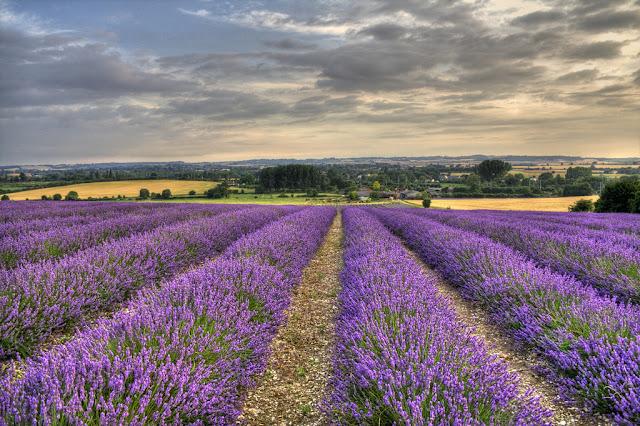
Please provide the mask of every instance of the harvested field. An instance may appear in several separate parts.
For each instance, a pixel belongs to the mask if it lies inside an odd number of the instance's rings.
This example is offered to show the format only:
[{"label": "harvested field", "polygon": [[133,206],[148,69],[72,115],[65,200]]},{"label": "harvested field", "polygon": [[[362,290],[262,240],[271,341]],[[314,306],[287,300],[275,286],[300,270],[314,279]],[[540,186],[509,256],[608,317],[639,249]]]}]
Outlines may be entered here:
[{"label": "harvested field", "polygon": [[[551,211],[566,212],[569,206],[574,204],[577,200],[584,199],[589,199],[595,202],[600,197],[595,195],[593,196],[563,197],[555,198],[511,198],[493,199],[489,198],[479,199],[464,199],[438,198],[432,199],[431,208],[449,208],[457,210],[475,210],[479,209],[502,210],[511,210],[528,211],[532,210],[541,211]],[[418,205],[422,204],[422,200],[411,200],[410,203]]]}]

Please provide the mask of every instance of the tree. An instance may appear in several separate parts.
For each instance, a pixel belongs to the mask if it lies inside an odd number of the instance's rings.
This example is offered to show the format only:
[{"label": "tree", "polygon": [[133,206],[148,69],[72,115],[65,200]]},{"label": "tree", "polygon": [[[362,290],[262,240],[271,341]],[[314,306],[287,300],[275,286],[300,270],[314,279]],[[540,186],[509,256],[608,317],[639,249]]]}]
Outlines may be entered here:
[{"label": "tree", "polygon": [[79,198],[79,196],[77,192],[75,191],[69,191],[69,193],[65,196],[65,200],[70,201],[77,201]]},{"label": "tree", "polygon": [[352,201],[358,201],[359,197],[357,191],[352,191],[348,193],[348,198]]},{"label": "tree", "polygon": [[576,168],[569,167],[567,170],[565,177],[568,180],[575,179],[588,178],[592,176],[592,171],[590,168],[582,167],[574,167]]},{"label": "tree", "polygon": [[609,183],[605,186],[599,199],[595,204],[595,212],[599,213],[612,212],[631,213],[634,206],[631,204],[635,203],[636,193],[640,191],[640,184],[636,181],[628,179],[621,180]]},{"label": "tree", "polygon": [[224,181],[223,182],[219,184],[214,188],[212,188],[206,191],[205,194],[208,198],[218,199],[221,198],[228,198],[229,196],[228,182]]},{"label": "tree", "polygon": [[380,199],[380,195],[379,191],[371,191],[369,197],[372,200],[378,200]]},{"label": "tree", "polygon": [[164,199],[170,199],[171,197],[171,193],[170,189],[164,189],[162,192],[161,197]]},{"label": "tree", "polygon": [[474,193],[479,193],[480,191],[480,178],[477,174],[473,173],[468,176],[466,180],[466,184],[468,187],[469,192]]},{"label": "tree", "polygon": [[504,177],[512,168],[511,164],[508,163],[501,160],[485,160],[476,167],[476,171],[478,175],[486,181],[491,182],[496,179]]},{"label": "tree", "polygon": [[144,188],[141,188],[139,192],[139,197],[143,199],[146,199],[150,197],[150,193],[148,189]]},{"label": "tree", "polygon": [[581,183],[573,184],[566,185],[563,190],[563,196],[584,196],[593,194],[593,189],[590,184],[586,182]]},{"label": "tree", "polygon": [[4,194],[3,196],[2,194],[1,200],[4,201],[9,201],[10,199],[8,195]]},{"label": "tree", "polygon": [[41,198],[41,200],[49,200],[50,198],[46,195],[42,195]]},{"label": "tree", "polygon": [[422,201],[422,204],[424,208],[429,208],[431,203],[431,198],[427,195],[425,194]]},{"label": "tree", "polygon": [[306,196],[311,198],[313,197],[317,197],[319,193],[317,189],[312,187],[309,187],[306,192]]},{"label": "tree", "polygon": [[58,201],[62,200],[62,198],[61,194],[57,193],[53,195],[52,199],[56,201]]},{"label": "tree", "polygon": [[586,199],[581,199],[577,201],[572,205],[568,207],[568,211],[571,212],[592,212],[594,209],[594,203],[592,200]]},{"label": "tree", "polygon": [[196,191],[195,190],[191,190],[189,193],[190,196],[196,195]]},{"label": "tree", "polygon": [[375,191],[379,191],[381,187],[380,183],[378,181],[374,181],[372,185],[372,190]]}]

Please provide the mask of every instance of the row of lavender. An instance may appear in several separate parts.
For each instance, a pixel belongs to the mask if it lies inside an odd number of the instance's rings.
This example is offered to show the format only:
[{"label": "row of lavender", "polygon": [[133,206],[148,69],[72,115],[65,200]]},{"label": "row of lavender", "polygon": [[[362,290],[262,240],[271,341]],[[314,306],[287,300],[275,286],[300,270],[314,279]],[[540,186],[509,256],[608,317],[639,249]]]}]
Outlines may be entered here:
[{"label": "row of lavender", "polygon": [[554,368],[550,373],[562,387],[566,398],[580,400],[596,411],[609,414],[620,424],[640,424],[640,310],[637,306],[617,304],[614,299],[599,295],[594,289],[570,277],[539,266],[514,249],[472,232],[444,225],[437,221],[399,210],[371,209],[394,233],[402,237],[427,262],[460,288],[467,297],[480,303],[504,329],[526,345],[543,354]]},{"label": "row of lavender", "polygon": [[[34,228],[40,228],[38,222],[48,222],[47,227],[39,231],[29,230],[5,237],[0,239],[0,269],[12,268],[26,264],[50,259],[54,259],[110,241],[138,233],[153,230],[160,227],[192,218],[203,217],[210,217],[225,212],[248,208],[241,205],[207,205],[197,204],[185,205],[174,204],[153,209],[147,209],[130,213],[123,213],[101,220],[95,216],[90,216],[93,220],[86,223],[76,223],[69,227],[69,220],[59,225],[54,218],[48,219],[40,219],[35,221]],[[87,218],[80,216],[83,220]]]},{"label": "row of lavender", "polygon": [[132,293],[173,275],[189,266],[203,261],[218,254],[238,238],[284,215],[299,211],[301,207],[252,207],[208,217],[195,218],[110,242],[81,251],[56,261],[52,260],[0,272],[0,358],[18,354],[27,355],[56,329],[70,326],[85,319],[89,314],[107,309],[129,298]]},{"label": "row of lavender", "polygon": [[4,226],[20,222],[51,218],[58,218],[108,215],[130,213],[130,212],[150,210],[155,209],[158,204],[136,203],[96,202],[84,202],[80,201],[66,202],[31,201],[27,203],[21,202],[11,202],[0,204],[0,222]]},{"label": "row of lavender", "polygon": [[[264,369],[271,341],[284,317],[283,312],[289,306],[291,291],[300,281],[303,268],[319,246],[335,214],[335,209],[328,207],[306,209],[285,217],[235,242],[219,258],[162,285],[161,289],[147,291],[126,310],[119,312],[111,319],[101,321],[95,328],[82,332],[73,340],[37,358],[31,359],[0,382],[0,423],[15,424],[232,424],[239,416],[243,389],[252,384],[252,375]],[[258,221],[260,216],[255,209],[251,212]]]},{"label": "row of lavender", "polygon": [[518,377],[507,372],[506,365],[488,354],[481,340],[470,335],[470,330],[462,324],[447,301],[438,295],[432,276],[424,275],[420,266],[406,253],[399,239],[391,235],[378,220],[369,213],[360,209],[349,208],[344,211],[345,242],[344,267],[342,277],[343,288],[339,296],[341,310],[336,319],[337,338],[334,365],[333,391],[328,401],[328,409],[339,424],[399,424],[530,425],[550,424],[547,419],[549,415],[530,394],[520,395],[517,389]]},{"label": "row of lavender", "polygon": [[616,233],[610,233],[608,237],[599,234],[603,231],[593,231],[579,225],[545,224],[543,220],[532,220],[530,213],[505,213],[443,210],[439,211],[412,209],[412,213],[420,216],[427,217],[458,228],[468,229],[515,248],[540,264],[551,267],[558,272],[571,275],[583,282],[599,290],[601,294],[615,296],[634,303],[640,303],[640,243],[638,236]]}]

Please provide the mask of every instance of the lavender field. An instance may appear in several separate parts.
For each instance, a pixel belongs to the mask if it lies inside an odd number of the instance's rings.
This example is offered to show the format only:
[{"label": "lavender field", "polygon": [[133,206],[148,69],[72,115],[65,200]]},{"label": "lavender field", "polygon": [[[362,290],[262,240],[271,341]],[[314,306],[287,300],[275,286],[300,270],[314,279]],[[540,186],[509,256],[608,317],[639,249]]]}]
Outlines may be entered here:
[{"label": "lavender field", "polygon": [[[328,297],[335,309],[329,325],[309,319],[313,333],[331,333],[331,355],[321,389],[313,403],[273,391],[260,400],[264,407],[291,405],[297,412],[296,420],[283,410],[264,415],[264,424],[477,425],[553,425],[568,417],[527,380],[479,334],[453,300],[442,294],[442,281],[477,306],[515,350],[539,357],[544,366],[530,365],[561,396],[554,404],[574,408],[575,424],[640,424],[640,219],[637,215],[435,210],[409,208],[228,205],[222,204],[156,204],[80,202],[12,202],[0,204],[0,425],[243,424],[247,397],[271,374],[269,360],[280,347],[281,335],[297,344],[295,327],[304,311],[292,301],[309,275],[304,273],[326,240],[332,222],[342,220],[342,238],[335,243],[343,261],[332,277],[314,277],[336,280],[335,294],[309,294],[309,299]],[[293,377],[280,377],[303,387],[315,386],[315,360],[307,366],[293,365]],[[311,357],[320,349],[307,342],[302,350]]]}]

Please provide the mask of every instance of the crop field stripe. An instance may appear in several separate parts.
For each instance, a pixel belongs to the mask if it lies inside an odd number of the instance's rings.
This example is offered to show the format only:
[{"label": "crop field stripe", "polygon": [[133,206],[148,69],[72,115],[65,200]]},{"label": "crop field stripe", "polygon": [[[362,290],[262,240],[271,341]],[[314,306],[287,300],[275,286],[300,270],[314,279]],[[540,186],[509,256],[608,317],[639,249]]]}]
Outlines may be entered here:
[{"label": "crop field stripe", "polygon": [[[66,228],[76,226],[81,226],[90,223],[102,221],[127,216],[137,216],[170,208],[170,204],[158,205],[157,209],[137,209],[123,212],[106,206],[101,211],[62,217],[55,216],[51,217],[45,217],[34,219],[15,220],[3,224],[0,228],[0,239],[9,238],[21,235],[29,235],[30,233],[46,231],[53,228]],[[82,209],[78,209],[79,214]],[[115,206],[115,203],[109,203]]]},{"label": "crop field stripe", "polygon": [[15,221],[26,220],[34,220],[44,218],[56,217],[60,218],[81,215],[92,215],[99,216],[106,212],[118,211],[122,213],[141,210],[145,204],[139,203],[92,202],[76,201],[71,202],[37,201],[30,201],[26,203],[8,202],[0,205],[0,223],[11,223]]},{"label": "crop field stripe", "polygon": [[29,355],[35,346],[57,329],[70,326],[82,321],[87,313],[104,310],[113,305],[129,299],[132,293],[171,277],[188,266],[215,256],[244,234],[251,232],[284,215],[298,211],[301,207],[257,207],[222,214],[212,218],[194,219],[82,251],[75,256],[63,258],[56,262],[49,262],[8,270],[0,271],[0,309],[0,358],[22,354]]},{"label": "crop field stripe", "polygon": [[105,243],[114,242],[127,237],[144,232],[148,232],[177,223],[202,217],[211,217],[229,211],[239,210],[246,207],[241,206],[235,207],[221,206],[217,208],[213,206],[209,208],[161,208],[157,210],[152,210],[143,215],[131,213],[118,217],[71,227],[54,227],[44,231],[28,233],[9,238],[0,239],[0,269],[9,269],[30,263],[35,263],[54,259]]},{"label": "crop field stripe", "polygon": [[516,217],[521,215],[530,219],[535,219],[540,223],[549,222],[575,226],[579,228],[586,228],[596,230],[601,230],[614,232],[622,234],[640,234],[640,218],[635,214],[613,213],[605,213],[601,214],[593,213],[556,213],[529,211],[520,213],[490,210],[476,210],[475,212],[482,215],[493,215],[503,217]]},{"label": "crop field stripe", "polygon": [[618,241],[585,239],[581,235],[564,233],[560,231],[547,230],[535,225],[529,225],[524,221],[485,217],[464,211],[457,212],[447,211],[409,210],[412,214],[433,219],[451,226],[472,231],[514,248],[540,264],[548,266],[560,273],[571,275],[585,284],[596,288],[602,295],[615,296],[624,301],[629,301],[636,304],[640,302],[640,252],[628,245],[623,245]]},{"label": "crop field stripe", "polygon": [[565,399],[582,401],[588,409],[609,415],[617,424],[628,425],[640,423],[640,344],[640,307],[618,304],[614,299],[600,296],[595,291],[572,278],[538,266],[513,249],[472,232],[444,225],[436,221],[394,209],[367,209],[381,219],[385,225],[398,235],[427,262],[451,282],[459,287],[465,296],[481,304],[503,328],[517,340],[541,353],[554,368],[549,375],[560,384]]},{"label": "crop field stripe", "polygon": [[340,310],[336,322],[337,341],[332,386],[333,391],[328,400],[328,408],[335,417],[335,423],[340,425],[361,424],[508,424],[548,425],[549,412],[541,407],[531,391],[519,395],[517,388],[518,376],[508,372],[505,363],[488,354],[482,340],[470,335],[470,329],[463,324],[447,300],[439,296],[432,276],[423,275],[421,266],[408,255],[399,239],[395,237],[369,212],[359,208],[348,208],[343,211],[345,231],[345,264],[342,276],[343,288],[339,295]]},{"label": "crop field stripe", "polygon": [[336,299],[339,290],[340,272],[342,260],[342,240],[343,236],[341,214],[338,214],[329,230],[321,247],[305,269],[302,281],[294,291],[291,305],[286,312],[287,320],[285,326],[281,326],[271,346],[272,353],[267,364],[265,375],[258,379],[256,387],[249,390],[240,420],[249,424],[271,423],[304,424],[329,424],[326,414],[320,408],[331,375],[332,365],[330,358],[334,340],[334,317],[338,309]]},{"label": "crop field stripe", "polygon": [[289,305],[292,291],[300,282],[303,268],[318,248],[336,213],[333,207],[290,209],[297,211],[232,244],[220,257],[167,283],[160,290],[151,290],[128,312],[122,311],[53,351],[32,359],[0,380],[0,418],[9,424],[60,422],[70,423],[155,425],[160,424],[233,424],[241,412],[242,390],[253,385],[253,377],[264,369],[271,341],[284,317],[284,311]]}]

